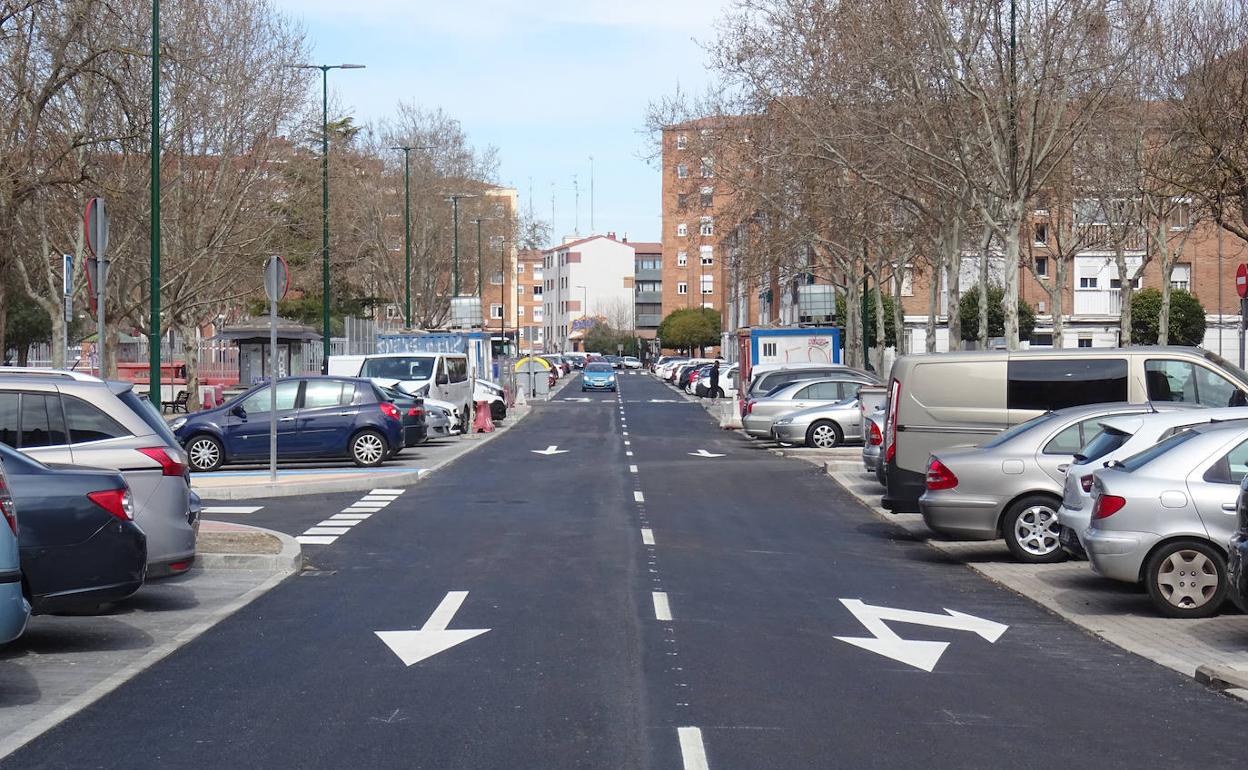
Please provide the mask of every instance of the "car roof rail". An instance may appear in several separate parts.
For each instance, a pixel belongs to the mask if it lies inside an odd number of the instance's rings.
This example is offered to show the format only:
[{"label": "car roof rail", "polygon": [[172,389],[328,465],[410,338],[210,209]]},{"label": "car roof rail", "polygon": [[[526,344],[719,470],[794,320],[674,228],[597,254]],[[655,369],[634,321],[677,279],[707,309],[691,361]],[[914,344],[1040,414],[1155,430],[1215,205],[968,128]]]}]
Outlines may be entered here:
[{"label": "car roof rail", "polygon": [[0,366],[0,376],[12,375],[72,379],[76,381],[89,382],[104,382],[100,377],[83,372],[60,369],[46,369],[31,367]]}]

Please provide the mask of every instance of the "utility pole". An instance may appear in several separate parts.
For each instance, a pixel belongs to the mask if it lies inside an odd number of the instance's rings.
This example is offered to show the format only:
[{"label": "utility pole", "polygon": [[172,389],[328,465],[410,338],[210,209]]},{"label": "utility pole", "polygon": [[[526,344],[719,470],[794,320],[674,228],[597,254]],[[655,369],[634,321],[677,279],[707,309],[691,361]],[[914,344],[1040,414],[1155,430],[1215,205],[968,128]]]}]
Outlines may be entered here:
[{"label": "utility pole", "polygon": [[479,299],[483,297],[482,270],[482,232],[481,227],[484,220],[480,216],[470,221],[476,225],[477,262],[476,267],[476,295]]},{"label": "utility pole", "polygon": [[405,297],[405,325],[407,329],[412,329],[411,294],[411,249],[410,216],[410,151],[418,149],[430,149],[429,147],[417,146],[397,146],[390,149],[401,150],[404,154],[404,188],[405,268],[404,275]]},{"label": "utility pole", "polygon": [[[160,61],[159,0],[152,0],[151,64],[152,82],[150,168],[150,277],[149,395],[149,399],[159,411],[161,405],[161,365],[162,361],[161,352],[160,243],[161,239],[160,222]],[[101,352],[101,372],[103,372],[103,360]]]},{"label": "utility pole", "polygon": [[474,194],[455,194],[446,199],[453,203],[453,297],[458,297],[460,293],[459,248],[459,233],[458,229],[459,217],[459,200],[479,197]]}]

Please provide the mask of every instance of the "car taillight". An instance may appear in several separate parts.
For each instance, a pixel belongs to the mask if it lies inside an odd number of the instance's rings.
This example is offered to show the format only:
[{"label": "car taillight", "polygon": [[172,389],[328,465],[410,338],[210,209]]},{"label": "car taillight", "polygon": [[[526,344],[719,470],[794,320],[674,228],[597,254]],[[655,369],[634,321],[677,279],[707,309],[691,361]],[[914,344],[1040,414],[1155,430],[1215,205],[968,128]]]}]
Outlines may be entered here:
[{"label": "car taillight", "polygon": [[1093,475],[1089,474],[1081,477],[1080,480],[1080,485],[1084,493],[1091,493],[1094,479]]},{"label": "car taillight", "polygon": [[868,440],[868,443],[873,446],[878,446],[882,444],[883,438],[882,434],[878,426],[875,422],[870,422],[870,428]]},{"label": "car taillight", "polygon": [[119,519],[127,521],[133,520],[133,509],[132,498],[129,490],[125,488],[97,491],[88,493],[87,498]]},{"label": "car taillight", "polygon": [[889,397],[888,412],[886,418],[886,436],[885,455],[884,459],[886,463],[894,460],[896,452],[897,422],[900,391],[900,383],[897,379],[893,379]]},{"label": "car taillight", "polygon": [[745,410],[746,414],[751,414],[754,406],[754,400],[750,400],[746,402],[746,406]]},{"label": "car taillight", "polygon": [[419,417],[424,415],[424,410],[417,407],[413,407],[408,409],[408,416]]},{"label": "car taillight", "polygon": [[385,401],[379,403],[381,412],[386,416],[392,419],[399,420],[400,418],[400,413],[398,408],[391,402],[383,402]]},{"label": "car taillight", "polygon": [[158,462],[161,466],[163,476],[186,476],[188,469],[187,464],[174,459],[165,447],[138,448],[137,451]]},{"label": "car taillight", "polygon": [[930,491],[935,491],[955,488],[958,484],[958,480],[955,474],[946,466],[937,459],[931,458],[926,476],[926,488]]},{"label": "car taillight", "polygon": [[0,511],[15,536],[18,534],[18,526],[15,505],[7,487],[3,473],[0,473]]},{"label": "car taillight", "polygon": [[1103,519],[1112,515],[1122,509],[1125,505],[1126,501],[1123,497],[1111,495],[1107,495],[1101,494],[1096,500],[1092,512],[1092,519]]}]

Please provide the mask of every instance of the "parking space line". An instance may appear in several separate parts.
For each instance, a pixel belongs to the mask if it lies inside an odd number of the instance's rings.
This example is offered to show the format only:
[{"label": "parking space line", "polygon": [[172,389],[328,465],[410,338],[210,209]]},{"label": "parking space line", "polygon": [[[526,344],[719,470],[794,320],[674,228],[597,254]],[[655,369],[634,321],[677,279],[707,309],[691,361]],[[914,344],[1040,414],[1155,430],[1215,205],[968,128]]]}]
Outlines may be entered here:
[{"label": "parking space line", "polygon": [[655,541],[652,529],[648,528],[642,528],[641,533],[643,544],[648,545],[655,545]]},{"label": "parking space line", "polygon": [[694,727],[678,727],[678,734],[684,770],[710,770],[706,755],[700,728]]},{"label": "parking space line", "polygon": [[668,598],[666,592],[652,592],[652,598],[656,619],[660,621],[671,621],[672,619]]},{"label": "parking space line", "polygon": [[204,506],[201,512],[203,514],[250,514],[261,510],[263,506]]},{"label": "parking space line", "polygon": [[639,489],[634,492],[634,500],[639,503],[644,502],[645,499],[643,494]]},{"label": "parking space line", "polygon": [[335,535],[335,536],[344,534],[350,530],[349,527],[318,527],[310,527],[304,534],[307,535]]},{"label": "parking space line", "polygon": [[318,536],[300,535],[295,538],[301,544],[307,544],[326,545],[331,544],[336,541],[337,536]]}]

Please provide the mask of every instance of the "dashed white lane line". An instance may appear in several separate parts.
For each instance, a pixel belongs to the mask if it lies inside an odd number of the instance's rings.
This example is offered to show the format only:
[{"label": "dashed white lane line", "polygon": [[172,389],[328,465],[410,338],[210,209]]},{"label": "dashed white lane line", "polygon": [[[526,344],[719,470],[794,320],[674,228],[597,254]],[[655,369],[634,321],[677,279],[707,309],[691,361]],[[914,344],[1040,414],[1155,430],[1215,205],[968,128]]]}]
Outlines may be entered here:
[{"label": "dashed white lane line", "polygon": [[638,466],[636,465],[630,465],[629,468],[630,472],[634,474],[638,473]]},{"label": "dashed white lane line", "polygon": [[627,436],[630,434],[626,431],[625,431],[621,433],[623,436]]},{"label": "dashed white lane line", "polygon": [[633,452],[630,450],[631,451],[626,451],[626,456],[632,457],[633,456]]},{"label": "dashed white lane line", "polygon": [[656,619],[660,621],[671,621],[672,619],[668,597],[666,592],[652,592],[652,598]]},{"label": "dashed white lane line", "polygon": [[263,506],[207,506],[202,508],[201,514],[250,514],[261,510]]},{"label": "dashed white lane line", "polygon": [[639,490],[634,490],[634,498],[635,502],[644,502],[644,497],[643,493]]},{"label": "dashed white lane line", "polygon": [[301,544],[329,545],[336,541],[337,536],[320,536],[300,535],[295,538]]},{"label": "dashed white lane line", "polygon": [[346,520],[363,521],[370,517],[373,513],[363,512],[344,512],[332,516],[329,518],[336,520]]},{"label": "dashed white lane line", "polygon": [[624,443],[625,446],[631,446],[631,442],[629,440],[625,440]]},{"label": "dashed white lane line", "polygon": [[655,545],[655,541],[652,529],[648,528],[641,528],[642,543],[646,545]]},{"label": "dashed white lane line", "polygon": [[319,522],[316,526],[317,528],[332,527],[350,527],[360,523],[363,520],[338,520],[331,519]]},{"label": "dashed white lane line", "polygon": [[325,527],[317,526],[312,527],[305,531],[305,535],[341,535],[351,530],[349,527]]},{"label": "dashed white lane line", "polygon": [[710,770],[704,747],[700,728],[694,727],[678,727],[678,734],[684,770]]}]

